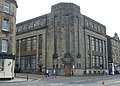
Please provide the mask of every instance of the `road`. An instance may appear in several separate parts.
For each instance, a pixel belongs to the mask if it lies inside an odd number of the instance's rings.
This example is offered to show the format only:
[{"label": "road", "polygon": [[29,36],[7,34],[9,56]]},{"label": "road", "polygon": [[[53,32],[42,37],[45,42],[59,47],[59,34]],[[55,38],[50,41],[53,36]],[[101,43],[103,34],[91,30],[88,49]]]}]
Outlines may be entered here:
[{"label": "road", "polygon": [[[40,75],[33,75],[35,74],[31,75],[29,73],[29,79],[27,82],[26,80],[22,82],[13,82],[7,83],[9,82],[4,83],[0,83],[0,86],[120,86],[120,75],[105,75],[103,76],[104,75],[100,76],[88,76],[72,77],[66,77],[58,76],[55,78],[50,77],[46,78],[43,74],[42,76]],[[23,74],[21,75],[18,76],[25,76],[23,77],[27,76]],[[101,84],[104,82],[104,85]]]}]

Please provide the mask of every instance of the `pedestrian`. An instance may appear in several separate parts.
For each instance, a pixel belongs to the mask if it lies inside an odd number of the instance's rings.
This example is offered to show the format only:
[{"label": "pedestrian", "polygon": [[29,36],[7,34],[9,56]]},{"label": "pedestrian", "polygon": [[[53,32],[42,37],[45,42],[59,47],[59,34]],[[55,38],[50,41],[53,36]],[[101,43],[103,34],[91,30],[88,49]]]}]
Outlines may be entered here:
[{"label": "pedestrian", "polygon": [[56,77],[56,71],[57,70],[53,69],[53,77],[57,78]]},{"label": "pedestrian", "polygon": [[46,77],[49,77],[49,70],[47,68],[46,73]]}]

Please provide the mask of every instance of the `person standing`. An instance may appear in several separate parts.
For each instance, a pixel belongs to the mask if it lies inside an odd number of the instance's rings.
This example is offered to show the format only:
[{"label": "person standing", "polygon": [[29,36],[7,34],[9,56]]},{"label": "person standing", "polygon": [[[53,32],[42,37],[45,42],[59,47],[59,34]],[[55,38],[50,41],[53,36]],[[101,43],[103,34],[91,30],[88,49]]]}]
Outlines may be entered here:
[{"label": "person standing", "polygon": [[57,70],[53,69],[53,77],[57,78],[56,77],[56,71]]},{"label": "person standing", "polygon": [[47,68],[46,73],[46,77],[49,77],[49,70]]}]

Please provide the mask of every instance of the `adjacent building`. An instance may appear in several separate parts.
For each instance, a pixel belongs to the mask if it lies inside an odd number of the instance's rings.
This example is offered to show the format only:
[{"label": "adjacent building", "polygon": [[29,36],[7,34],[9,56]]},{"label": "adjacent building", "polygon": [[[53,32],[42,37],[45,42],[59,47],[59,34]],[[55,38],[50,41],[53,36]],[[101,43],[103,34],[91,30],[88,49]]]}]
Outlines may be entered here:
[{"label": "adjacent building", "polygon": [[114,37],[107,36],[108,40],[108,54],[109,68],[109,74],[113,74],[112,75],[120,73],[120,40],[117,33],[116,34],[115,32]]},{"label": "adjacent building", "polygon": [[40,16],[23,22],[17,24],[16,31],[16,66],[20,71],[21,72],[36,72],[45,73],[46,68],[47,69],[51,70],[56,69],[57,74],[60,75],[70,75],[73,73],[74,75],[93,74],[103,74],[108,71],[108,56],[106,31],[106,27],[102,24],[80,13],[80,7],[72,3],[59,3],[54,5],[51,8],[51,13]]},{"label": "adjacent building", "polygon": [[0,0],[0,79],[10,79],[14,78],[14,73],[15,57],[16,50],[15,48],[16,36],[15,38],[16,34],[15,36],[16,32],[15,33],[16,25],[16,12],[17,4],[15,0]]}]

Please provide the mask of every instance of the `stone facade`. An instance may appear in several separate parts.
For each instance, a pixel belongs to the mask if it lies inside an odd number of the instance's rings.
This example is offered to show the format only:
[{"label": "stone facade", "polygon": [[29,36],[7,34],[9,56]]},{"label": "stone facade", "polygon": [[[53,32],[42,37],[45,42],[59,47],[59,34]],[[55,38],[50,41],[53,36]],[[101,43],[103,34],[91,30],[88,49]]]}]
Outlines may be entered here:
[{"label": "stone facade", "polygon": [[116,34],[115,32],[114,37],[110,37],[110,36],[107,37],[109,42],[108,43],[108,48],[109,46],[108,51],[109,55],[108,53],[109,59],[109,73],[115,75],[113,74],[117,74],[118,71],[120,74],[120,40],[117,33]]},{"label": "stone facade", "polygon": [[[17,46],[17,60],[16,64],[18,64],[20,69],[21,69],[21,72],[38,72],[38,70],[41,72],[45,72],[46,68],[51,70],[55,68],[58,75],[71,75],[71,73],[74,73],[74,75],[93,74],[99,74],[103,73],[108,69],[107,42],[106,32],[106,28],[105,26],[86,16],[81,14],[80,9],[80,7],[72,3],[60,3],[53,5],[51,8],[51,13],[23,22],[17,24],[16,34]],[[35,37],[35,40],[32,39]]]},{"label": "stone facade", "polygon": [[[14,76],[14,68],[15,60],[16,46],[15,48],[16,44],[16,36],[15,38],[16,34],[16,8],[18,7],[16,1],[14,0],[0,0],[0,75],[1,73],[0,78],[4,77],[5,78],[13,78]],[[10,63],[11,63],[9,67],[7,67],[9,62]],[[4,75],[3,73],[4,76],[2,76],[2,72],[4,71]],[[13,73],[11,77],[9,74]],[[1,65],[2,63],[2,67]]]}]

